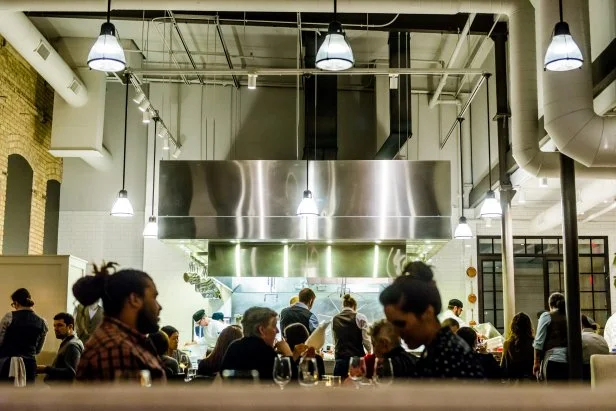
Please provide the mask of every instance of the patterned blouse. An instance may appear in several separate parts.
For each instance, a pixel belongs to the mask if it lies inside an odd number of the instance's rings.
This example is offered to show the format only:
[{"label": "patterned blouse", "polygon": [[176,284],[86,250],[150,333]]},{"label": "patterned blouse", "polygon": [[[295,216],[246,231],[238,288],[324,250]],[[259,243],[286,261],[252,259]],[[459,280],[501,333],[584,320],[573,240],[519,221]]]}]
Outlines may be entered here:
[{"label": "patterned blouse", "polygon": [[150,343],[146,339],[146,337],[117,319],[105,316],[103,321],[91,336],[86,345],[77,370],[77,380],[84,381],[104,381],[109,382],[121,380],[131,380],[138,381],[140,377],[140,371],[146,370],[150,371],[152,381],[165,383],[166,379],[164,368]]},{"label": "patterned blouse", "polygon": [[435,338],[425,349],[417,365],[417,376],[421,378],[436,379],[440,378],[449,379],[484,379],[484,373],[483,368],[474,353],[467,344],[451,332],[450,328],[446,327],[440,330]]}]

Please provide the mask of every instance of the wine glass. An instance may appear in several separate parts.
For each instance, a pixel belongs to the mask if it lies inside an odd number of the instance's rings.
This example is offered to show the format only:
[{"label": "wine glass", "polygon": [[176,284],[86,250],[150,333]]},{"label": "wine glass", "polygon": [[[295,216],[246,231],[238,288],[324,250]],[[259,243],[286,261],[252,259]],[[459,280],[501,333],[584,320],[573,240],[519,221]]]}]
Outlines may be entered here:
[{"label": "wine glass", "polygon": [[393,366],[390,358],[376,358],[373,376],[373,379],[376,384],[380,386],[387,385],[391,385],[393,381],[394,377]]},{"label": "wine glass", "polygon": [[317,363],[315,358],[309,358],[305,357],[300,360],[298,368],[298,374],[300,385],[305,386],[313,386],[318,384],[319,375],[318,374]]},{"label": "wine glass", "polygon": [[349,363],[349,377],[355,382],[357,390],[359,388],[359,384],[364,377],[365,379],[366,371],[366,366],[364,358],[355,356],[350,358]]},{"label": "wine glass", "polygon": [[279,385],[281,390],[283,390],[285,385],[289,383],[291,379],[291,361],[289,357],[276,357],[274,362],[273,375],[274,382]]}]

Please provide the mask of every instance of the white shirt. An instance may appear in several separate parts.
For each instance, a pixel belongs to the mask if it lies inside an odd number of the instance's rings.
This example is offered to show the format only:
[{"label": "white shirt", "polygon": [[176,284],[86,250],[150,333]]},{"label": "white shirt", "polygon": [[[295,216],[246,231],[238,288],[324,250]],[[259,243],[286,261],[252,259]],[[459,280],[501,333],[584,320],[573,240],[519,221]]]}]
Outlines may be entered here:
[{"label": "white shirt", "polygon": [[210,319],[208,326],[203,326],[203,337],[196,337],[196,341],[200,344],[208,348],[214,348],[219,335],[226,327],[226,325],[220,321],[216,320]]},{"label": "white shirt", "polygon": [[439,314],[438,318],[441,323],[446,319],[451,318],[455,320],[459,323],[460,328],[464,327],[468,327],[468,324],[463,320],[459,317],[454,314],[453,311],[448,309],[448,310],[440,314]]},{"label": "white shirt", "polygon": [[607,320],[604,330],[604,337],[607,343],[610,350],[612,350],[616,345],[616,312]]}]

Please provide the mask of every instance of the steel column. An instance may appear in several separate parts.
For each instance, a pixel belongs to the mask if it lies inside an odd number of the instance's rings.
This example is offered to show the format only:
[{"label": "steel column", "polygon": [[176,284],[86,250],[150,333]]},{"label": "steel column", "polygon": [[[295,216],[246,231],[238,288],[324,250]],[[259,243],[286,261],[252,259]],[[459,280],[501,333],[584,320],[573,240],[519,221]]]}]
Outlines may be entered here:
[{"label": "steel column", "polygon": [[515,307],[515,275],[513,249],[513,232],[511,210],[511,201],[515,193],[511,184],[507,164],[507,152],[509,148],[509,122],[510,112],[508,104],[506,42],[508,37],[503,33],[497,33],[492,36],[495,46],[495,72],[497,113],[495,117],[498,125],[498,146],[500,193],[500,198],[502,211],[501,226],[502,258],[503,314],[505,332],[508,334],[511,321],[516,312]]},{"label": "steel column", "polygon": [[567,317],[567,331],[569,376],[569,380],[582,380],[582,356],[581,321],[579,270],[577,214],[575,176],[575,162],[564,154],[560,154],[561,201],[563,212],[563,227],[565,276],[565,297]]}]

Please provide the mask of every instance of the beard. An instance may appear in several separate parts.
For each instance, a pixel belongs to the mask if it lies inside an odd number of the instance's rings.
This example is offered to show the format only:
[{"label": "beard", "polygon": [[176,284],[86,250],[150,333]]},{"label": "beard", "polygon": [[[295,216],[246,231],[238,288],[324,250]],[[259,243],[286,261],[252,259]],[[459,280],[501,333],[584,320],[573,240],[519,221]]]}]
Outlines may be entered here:
[{"label": "beard", "polygon": [[157,332],[159,330],[158,319],[156,316],[151,313],[146,309],[142,308],[137,315],[137,322],[136,327],[138,331],[142,334],[148,334]]}]

